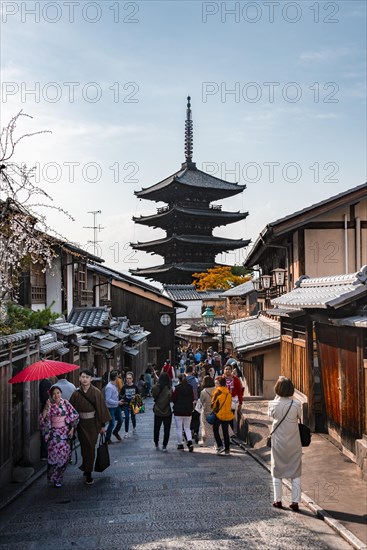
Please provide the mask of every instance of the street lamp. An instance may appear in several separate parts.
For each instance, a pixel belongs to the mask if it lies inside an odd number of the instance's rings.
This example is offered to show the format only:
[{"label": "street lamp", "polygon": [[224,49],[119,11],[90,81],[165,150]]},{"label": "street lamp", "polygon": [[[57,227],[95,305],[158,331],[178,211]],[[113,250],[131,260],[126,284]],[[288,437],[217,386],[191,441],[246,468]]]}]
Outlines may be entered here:
[{"label": "street lamp", "polygon": [[208,306],[202,315],[203,320],[206,326],[208,327],[212,327],[214,322],[214,319],[215,315],[211,308]]},{"label": "street lamp", "polygon": [[222,363],[224,363],[225,351],[225,336],[227,328],[226,324],[224,323],[220,323],[219,326],[221,338],[221,347]]},{"label": "street lamp", "polygon": [[262,285],[265,290],[270,288],[271,284],[271,279],[273,278],[269,275],[262,275],[261,278]]},{"label": "street lamp", "polygon": [[284,286],[285,280],[285,274],[286,270],[282,268],[277,268],[272,270],[273,274],[273,280],[275,285],[278,286]]},{"label": "street lamp", "polygon": [[255,291],[259,291],[261,287],[261,282],[259,278],[252,280],[253,286]]}]

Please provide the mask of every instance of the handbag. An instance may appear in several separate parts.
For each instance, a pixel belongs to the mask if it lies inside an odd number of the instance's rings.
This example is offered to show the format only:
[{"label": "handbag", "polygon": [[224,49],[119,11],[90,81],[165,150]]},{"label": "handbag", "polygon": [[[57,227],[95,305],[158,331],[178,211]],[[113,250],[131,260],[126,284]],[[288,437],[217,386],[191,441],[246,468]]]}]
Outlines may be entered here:
[{"label": "handbag", "polygon": [[110,459],[109,455],[108,446],[104,432],[100,436],[99,445],[97,449],[97,454],[94,469],[95,472],[102,472],[110,466]]},{"label": "handbag", "polygon": [[267,444],[267,447],[271,448],[271,437],[272,435],[280,425],[285,419],[287,415],[290,410],[293,403],[293,399],[286,413],[282,419],[277,425],[274,429],[270,434],[270,436],[268,436],[266,446]]},{"label": "handbag", "polygon": [[198,411],[196,412],[201,413],[202,409],[203,409],[203,405],[200,399],[198,399],[197,403],[196,401],[195,411]]},{"label": "handbag", "polygon": [[216,417],[216,414],[213,412],[212,412],[208,415],[207,415],[206,419],[208,423],[208,424],[213,425]]},{"label": "handbag", "polygon": [[311,441],[311,432],[310,428],[306,425],[301,423],[298,424],[301,442],[302,447],[307,447],[310,445]]}]

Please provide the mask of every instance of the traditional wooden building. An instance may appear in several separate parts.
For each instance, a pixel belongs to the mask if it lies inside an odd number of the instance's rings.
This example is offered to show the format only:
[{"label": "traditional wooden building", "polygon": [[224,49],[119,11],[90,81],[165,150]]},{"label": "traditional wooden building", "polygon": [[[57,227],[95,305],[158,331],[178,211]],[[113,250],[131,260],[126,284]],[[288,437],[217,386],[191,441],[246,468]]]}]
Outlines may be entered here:
[{"label": "traditional wooden building", "polygon": [[[261,275],[268,277],[268,283],[265,287],[265,280],[260,278],[262,284],[257,295],[261,310],[270,307],[270,300],[292,289],[300,276],[307,274],[311,277],[334,276],[355,271],[367,263],[367,183],[360,185],[270,223],[263,229],[244,263],[245,267],[252,269],[259,268]],[[276,279],[275,270],[279,268],[284,269],[284,283]]]},{"label": "traditional wooden building", "polygon": [[93,306],[93,291],[88,283],[87,264],[94,262],[99,264],[105,261],[68,242],[60,240],[48,235],[47,237],[54,251],[51,267],[46,266],[40,261],[30,264],[28,270],[22,274],[19,292],[19,303],[34,310],[41,310],[52,305],[52,310],[59,313],[65,312],[70,313],[74,307],[82,307]]},{"label": "traditional wooden building", "polygon": [[132,325],[141,325],[150,333],[148,343],[148,354],[146,358],[141,357],[141,363],[146,369],[147,363],[155,364],[159,367],[163,366],[164,362],[167,358],[174,362],[175,352],[175,338],[174,331],[176,324],[176,310],[185,310],[186,306],[162,294],[156,287],[112,269],[95,265],[89,265],[88,270],[94,274],[94,286],[95,298],[103,290],[104,295],[108,296],[111,302],[111,311],[113,316],[118,318],[127,315]]},{"label": "traditional wooden building", "polygon": [[186,306],[187,309],[184,309],[177,312],[177,324],[200,322],[202,321],[202,315],[206,308],[210,307],[217,316],[223,317],[225,300],[220,296],[224,291],[221,289],[211,289],[200,291],[196,290],[195,285],[183,284],[164,284],[162,294]]},{"label": "traditional wooden building", "polygon": [[273,399],[274,395],[274,386],[277,379],[281,372],[280,365],[280,351],[279,347],[280,337],[280,322],[261,314],[256,315],[234,321],[229,326],[231,338],[234,351],[242,366],[248,392],[252,396],[261,396],[265,399]]},{"label": "traditional wooden building", "polygon": [[281,372],[293,380],[299,397],[305,404],[306,420],[315,431],[326,432],[340,444],[344,453],[359,464],[367,479],[367,269],[366,265],[358,272],[338,276],[310,278],[304,276],[298,281],[294,290],[277,298],[272,301],[281,320]]},{"label": "traditional wooden building", "polygon": [[225,300],[225,304],[224,315],[228,322],[236,319],[245,318],[256,314],[258,309],[257,295],[252,281],[247,281],[247,282],[222,292],[219,296]]},{"label": "traditional wooden building", "polygon": [[39,381],[16,384],[9,384],[8,380],[27,366],[39,360],[39,336],[43,334],[43,330],[36,329],[23,331],[7,336],[0,337],[0,487],[11,481],[14,467],[19,464],[28,466],[39,459],[39,449],[40,445],[38,416],[40,407],[38,391]]},{"label": "traditional wooden building", "polygon": [[166,231],[166,237],[149,242],[132,244],[132,248],[163,256],[165,263],[153,267],[131,270],[132,274],[149,278],[165,283],[192,283],[192,273],[202,272],[215,266],[215,256],[220,253],[248,246],[249,240],[216,237],[212,235],[213,227],[231,224],[247,217],[248,213],[222,211],[222,207],[210,203],[241,193],[246,187],[216,178],[198,169],[192,160],[193,150],[193,130],[190,98],[188,98],[185,132],[185,152],[186,160],[178,171],[156,184],[135,193],[138,198],[168,203],[166,207],[159,208],[156,214],[132,218],[137,223],[152,227],[159,227]]}]

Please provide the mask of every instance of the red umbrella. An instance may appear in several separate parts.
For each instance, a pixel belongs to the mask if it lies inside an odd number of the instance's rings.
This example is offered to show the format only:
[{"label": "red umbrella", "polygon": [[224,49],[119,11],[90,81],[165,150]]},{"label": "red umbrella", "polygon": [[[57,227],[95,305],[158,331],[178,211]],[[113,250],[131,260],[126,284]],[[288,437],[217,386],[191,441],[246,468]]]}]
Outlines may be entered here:
[{"label": "red umbrella", "polygon": [[39,380],[70,372],[79,368],[81,368],[77,365],[52,360],[44,359],[30,365],[17,374],[8,381],[10,384]]}]

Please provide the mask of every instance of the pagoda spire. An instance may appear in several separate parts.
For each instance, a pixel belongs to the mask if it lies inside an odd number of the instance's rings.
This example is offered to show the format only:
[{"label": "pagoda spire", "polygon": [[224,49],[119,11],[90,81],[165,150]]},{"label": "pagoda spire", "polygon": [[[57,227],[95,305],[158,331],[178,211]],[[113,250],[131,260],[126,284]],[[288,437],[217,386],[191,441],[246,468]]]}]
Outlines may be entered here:
[{"label": "pagoda spire", "polygon": [[194,164],[192,160],[193,154],[193,126],[191,106],[191,99],[189,95],[187,98],[187,105],[185,125],[185,149],[186,167],[195,167],[195,162]]}]

